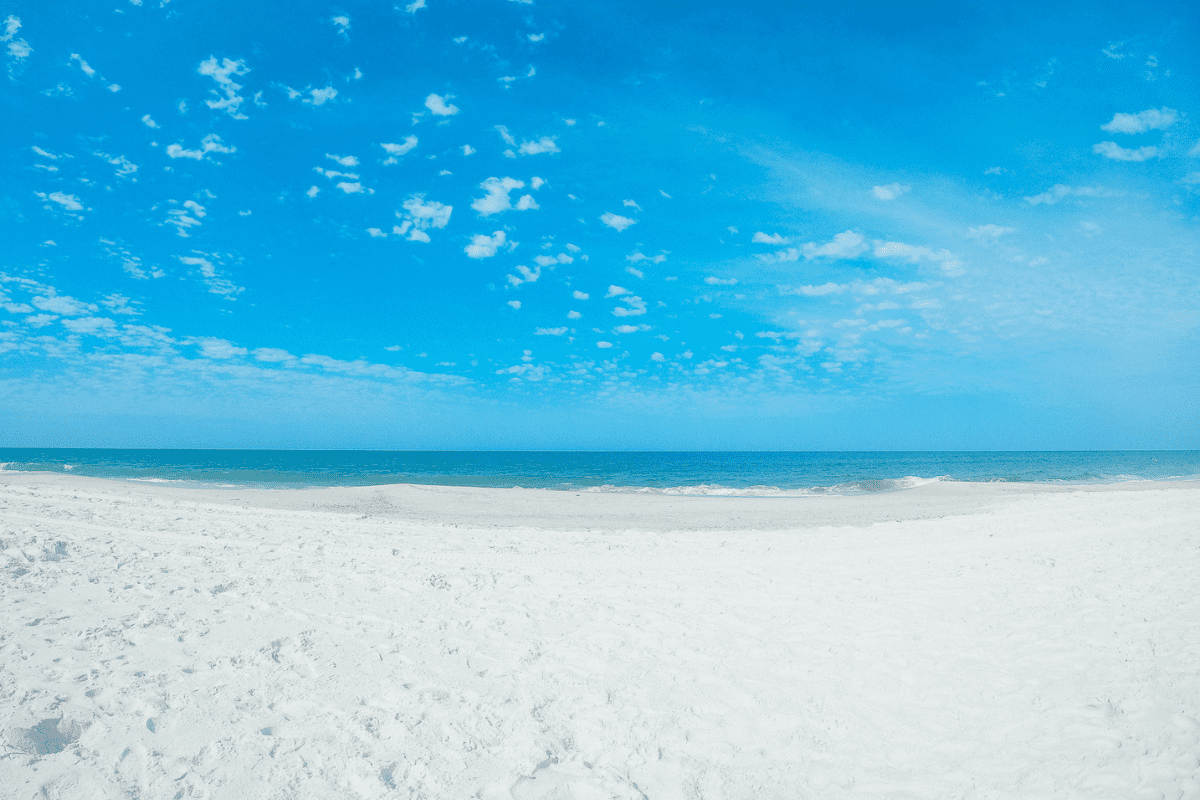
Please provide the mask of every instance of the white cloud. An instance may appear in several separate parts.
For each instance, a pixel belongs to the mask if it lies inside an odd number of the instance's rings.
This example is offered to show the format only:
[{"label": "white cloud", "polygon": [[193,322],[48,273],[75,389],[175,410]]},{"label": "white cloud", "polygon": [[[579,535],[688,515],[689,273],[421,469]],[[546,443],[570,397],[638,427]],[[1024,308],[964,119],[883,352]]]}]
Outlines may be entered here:
[{"label": "white cloud", "polygon": [[570,310],[567,315],[569,319],[579,319],[582,315],[578,311]]},{"label": "white cloud", "polygon": [[967,234],[968,238],[986,240],[993,240],[1005,234],[1015,232],[1015,228],[999,226],[994,224],[986,224],[979,226],[969,228]]},{"label": "white cloud", "polygon": [[613,347],[613,343],[606,341],[598,341],[596,344],[597,347],[601,349],[607,349]]},{"label": "white cloud", "polygon": [[95,155],[105,160],[112,165],[116,167],[116,175],[119,177],[127,177],[137,172],[138,166],[129,161],[125,156],[113,156],[98,152]]},{"label": "white cloud", "polygon": [[614,332],[620,334],[627,334],[651,330],[651,326],[645,324],[635,325],[624,324],[617,326],[613,329]]},{"label": "white cloud", "polygon": [[1073,187],[1061,184],[1057,184],[1044,192],[1034,196],[1023,198],[1032,205],[1038,205],[1043,204],[1052,205],[1067,197],[1090,197],[1105,198],[1121,196],[1123,193],[1117,190],[1108,189],[1101,186],[1091,186]]},{"label": "white cloud", "polygon": [[542,42],[545,38],[545,33],[540,33],[538,34],[527,34],[528,41],[533,42]]},{"label": "white cloud", "polygon": [[338,28],[337,33],[342,36],[348,38],[348,31],[352,25],[349,16],[342,15],[333,17],[331,21]]},{"label": "white cloud", "polygon": [[77,319],[66,319],[62,321],[63,326],[73,333],[86,335],[109,336],[116,332],[117,324],[110,318],[85,317]]},{"label": "white cloud", "polygon": [[560,150],[555,141],[556,137],[543,137],[536,141],[523,141],[519,146],[518,150],[521,155],[533,155],[545,153],[558,153]]},{"label": "white cloud", "polygon": [[860,281],[844,284],[830,282],[820,285],[808,285],[795,287],[787,286],[777,286],[781,295],[822,296],[833,294],[851,293],[857,295],[904,294],[928,288],[928,284],[917,282],[902,283],[888,278],[878,278],[871,281]]},{"label": "white cloud", "polygon": [[[853,231],[848,230],[834,236],[830,242],[820,245],[813,243],[806,243],[803,248],[803,255],[806,259],[819,258],[846,259],[855,258],[867,251],[869,248],[863,235]],[[786,251],[780,251],[787,255],[783,258],[780,253],[775,254],[775,258],[765,257],[769,260],[786,261],[798,260],[799,254],[794,247]]]},{"label": "white cloud", "polygon": [[507,279],[512,286],[517,287],[524,283],[530,283],[535,282],[540,278],[541,272],[540,266],[533,270],[524,265],[519,265],[515,268],[522,275],[519,277],[511,274],[507,276]]},{"label": "white cloud", "polygon": [[168,216],[164,224],[175,226],[180,237],[188,238],[190,234],[186,231],[190,228],[202,225],[200,219],[206,216],[206,209],[195,201],[189,200],[183,204],[183,208],[168,209]]},{"label": "white cloud", "polygon": [[36,195],[45,201],[51,201],[60,205],[67,211],[83,211],[84,207],[81,202],[80,198],[73,194],[66,194],[62,192],[53,192],[48,195],[37,191]]},{"label": "white cloud", "polygon": [[514,146],[517,144],[515,139],[504,125],[497,125],[493,127],[499,134],[504,142],[509,145]]},{"label": "white cloud", "polygon": [[13,38],[22,26],[19,18],[10,14],[5,21],[5,33],[0,38],[0,42],[7,42],[7,52],[10,58],[21,60],[25,59],[32,53],[32,49],[26,40]]},{"label": "white cloud", "polygon": [[467,156],[471,155],[477,151],[467,143],[461,147],[463,155]]},{"label": "white cloud", "polygon": [[338,163],[344,167],[357,167],[360,161],[354,156],[340,156],[326,153],[326,158],[330,159]]},{"label": "white cloud", "polygon": [[69,296],[51,294],[47,296],[35,296],[30,301],[37,309],[54,314],[71,317],[80,316],[95,312],[99,309],[96,305],[79,301]]},{"label": "white cloud", "polygon": [[1164,106],[1160,109],[1150,109],[1136,114],[1116,113],[1110,122],[1100,126],[1102,130],[1114,133],[1133,134],[1142,133],[1149,130],[1166,129],[1175,123],[1179,116],[1177,111]]},{"label": "white cloud", "polygon": [[520,197],[515,207],[516,210],[535,210],[540,208],[537,203],[531,195],[527,194]]},{"label": "white cloud", "polygon": [[453,95],[440,96],[432,93],[427,96],[424,105],[434,116],[451,116],[456,115],[459,111],[458,107],[448,103],[447,101],[453,98]]},{"label": "white cloud", "polygon": [[148,128],[156,129],[160,127],[151,117],[148,113],[141,118],[141,120]]},{"label": "white cloud", "polygon": [[495,231],[492,236],[482,234],[474,235],[470,244],[465,247],[464,251],[469,258],[480,259],[494,256],[499,248],[506,243],[506,235],[504,231]]},{"label": "white cloud", "polygon": [[367,191],[360,182],[347,182],[343,181],[336,184],[336,187],[340,189],[346,194],[363,193]]},{"label": "white cloud", "polygon": [[619,232],[633,225],[637,224],[637,220],[635,220],[608,212],[606,212],[598,218],[606,225],[613,228]]},{"label": "white cloud", "polygon": [[721,279],[714,276],[709,276],[704,279],[705,284],[716,286],[719,285],[734,285],[738,282],[736,278]]},{"label": "white cloud", "polygon": [[[307,104],[315,106],[322,106],[325,102],[335,99],[339,92],[331,86],[314,89],[308,86],[303,90],[296,90],[290,87],[286,88],[289,99],[293,99],[302,98],[301,102]],[[304,93],[310,94],[310,98],[303,98]]]},{"label": "white cloud", "polygon": [[389,154],[389,158],[382,162],[386,165],[398,163],[398,157],[403,155],[409,152],[417,146],[418,142],[418,138],[414,135],[410,135],[405,138],[404,142],[400,144],[390,143],[380,143],[380,146]]},{"label": "white cloud", "polygon": [[639,212],[643,211],[637,202],[631,199],[626,199],[622,202],[624,207],[630,207],[635,209]]},{"label": "white cloud", "polygon": [[209,292],[222,296],[230,300],[234,300],[236,295],[244,291],[244,287],[240,287],[218,273],[216,266],[209,259],[206,254],[193,251],[200,254],[196,256],[176,256],[183,264],[198,268],[201,278],[208,287]]},{"label": "white cloud", "polygon": [[568,332],[568,328],[564,326],[563,327],[549,328],[537,328],[535,331],[535,335],[540,335],[561,336]]},{"label": "white cloud", "polygon": [[62,157],[58,155],[53,154],[35,145],[31,149],[37,154],[43,157],[51,159],[56,160]]},{"label": "white cloud", "polygon": [[545,180],[536,176],[531,179],[530,184],[532,189],[537,190],[547,183]]},{"label": "white cloud", "polygon": [[573,290],[573,298],[579,300],[589,300],[589,294],[578,290]]},{"label": "white cloud", "polygon": [[196,341],[200,348],[200,355],[207,358],[218,359],[227,359],[246,355],[248,350],[242,347],[238,347],[226,340],[212,337],[206,337]]},{"label": "white cloud", "polygon": [[[777,233],[769,235],[761,231],[757,231],[752,235],[752,243],[771,244],[777,245],[790,243],[790,239],[783,236]],[[732,227],[730,229],[730,233],[737,233],[737,229]]]},{"label": "white cloud", "polygon": [[888,201],[894,200],[911,191],[911,186],[894,183],[883,186],[874,186],[872,190],[873,195],[879,200]]},{"label": "white cloud", "polygon": [[223,110],[235,119],[248,119],[239,110],[244,98],[238,93],[242,86],[234,81],[232,76],[240,76],[250,72],[243,60],[234,61],[225,57],[219,64],[215,56],[202,62],[197,70],[199,74],[211,77],[217,82],[219,88],[209,91],[219,99],[205,101],[210,109]]},{"label": "white cloud", "polygon": [[521,307],[521,301],[517,300],[511,300],[506,303],[515,310],[519,310]]},{"label": "white cloud", "polygon": [[209,134],[202,139],[200,148],[195,150],[188,150],[177,144],[171,144],[166,149],[167,155],[171,158],[188,158],[196,160],[204,159],[210,153],[230,154],[237,151],[235,147],[225,145],[217,134]]},{"label": "white cloud", "polygon": [[607,294],[605,295],[605,299],[627,294],[628,294],[628,290],[622,287],[615,285],[610,285]]},{"label": "white cloud", "polygon": [[962,274],[962,262],[958,257],[946,249],[934,250],[926,246],[911,245],[900,242],[890,242],[876,241],[874,252],[875,257],[883,259],[898,259],[913,263],[931,263],[937,266],[947,275],[954,276]]},{"label": "white cloud", "polygon": [[487,216],[509,210],[512,206],[508,193],[515,189],[520,189],[524,187],[524,182],[510,177],[502,178],[490,177],[478,186],[488,192],[484,197],[474,199],[471,206],[483,216]]},{"label": "white cloud", "polygon": [[426,0],[413,0],[415,1],[405,6],[405,11],[410,14],[415,14],[419,10],[426,7]]},{"label": "white cloud", "polygon": [[372,238],[385,238],[388,236],[386,232],[379,228],[372,227],[367,229],[367,231]]},{"label": "white cloud", "polygon": [[642,261],[649,261],[655,264],[663,263],[667,260],[667,256],[661,253],[654,256],[648,256],[636,250],[634,253],[626,256],[626,260],[632,263],[638,263]]},{"label": "white cloud", "polygon": [[641,297],[625,294],[620,297],[620,301],[626,304],[626,307],[615,307],[611,312],[616,316],[620,317],[637,316],[647,313],[647,304]]},{"label": "white cloud", "polygon": [[643,271],[636,268],[632,266],[627,266],[625,271],[630,274],[640,279],[644,279],[645,275]]},{"label": "white cloud", "polygon": [[655,352],[651,354],[650,359],[653,361],[661,363],[666,360],[663,354],[659,352]]},{"label": "white cloud", "polygon": [[320,190],[318,186],[314,185],[305,193],[309,198],[315,198]]},{"label": "white cloud", "polygon": [[107,89],[111,92],[115,93],[121,91],[121,85],[114,83],[108,86]]},{"label": "white cloud", "polygon": [[82,71],[89,77],[93,77],[97,71],[93,68],[78,54],[72,53],[70,59],[78,62]]},{"label": "white cloud", "polygon": [[[442,229],[447,225],[451,217],[453,207],[436,201],[425,201],[421,195],[413,195],[402,204],[405,214],[396,211],[396,216],[407,220],[404,224],[394,231],[401,235],[408,233],[409,241],[430,241],[426,231],[431,228]],[[412,229],[408,230],[411,223]]]},{"label": "white cloud", "polygon": [[1145,146],[1135,149],[1124,148],[1111,141],[1105,141],[1093,145],[1093,152],[1113,160],[1132,162],[1141,162],[1159,155],[1159,150],[1153,146]]},{"label": "white cloud", "polygon": [[338,93],[331,85],[323,89],[310,89],[311,99],[304,99],[302,102],[317,106],[323,105],[327,101],[334,99]]},{"label": "white cloud", "polygon": [[253,351],[253,355],[256,360],[267,363],[281,363],[295,361],[297,357],[287,351],[277,348],[259,348]]}]

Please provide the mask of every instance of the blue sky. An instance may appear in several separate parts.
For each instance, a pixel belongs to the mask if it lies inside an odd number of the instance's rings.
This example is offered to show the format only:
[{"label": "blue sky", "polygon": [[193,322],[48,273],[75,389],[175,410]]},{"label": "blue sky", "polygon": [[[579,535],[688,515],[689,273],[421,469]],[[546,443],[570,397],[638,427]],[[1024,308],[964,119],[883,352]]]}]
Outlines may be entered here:
[{"label": "blue sky", "polygon": [[108,446],[899,449],[1200,447],[1200,127],[1197,123],[1197,12],[1187,4],[704,3],[472,2],[246,4],[187,0],[4,4],[0,153],[0,444]]}]

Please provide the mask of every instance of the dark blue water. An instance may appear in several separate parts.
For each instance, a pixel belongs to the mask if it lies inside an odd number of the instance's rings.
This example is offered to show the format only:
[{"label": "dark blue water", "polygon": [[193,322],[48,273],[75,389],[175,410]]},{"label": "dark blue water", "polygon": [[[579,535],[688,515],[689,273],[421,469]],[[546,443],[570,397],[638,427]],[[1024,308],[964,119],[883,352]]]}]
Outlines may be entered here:
[{"label": "dark blue water", "polygon": [[9,471],[46,471],[125,480],[186,482],[210,485],[276,487],[346,486],[397,483],[603,491],[637,491],[680,494],[798,495],[820,493],[865,493],[903,489],[933,480],[1031,482],[1079,484],[1200,478],[1200,451],[956,452],[527,452],[187,450],[49,449],[0,448],[0,466]]}]

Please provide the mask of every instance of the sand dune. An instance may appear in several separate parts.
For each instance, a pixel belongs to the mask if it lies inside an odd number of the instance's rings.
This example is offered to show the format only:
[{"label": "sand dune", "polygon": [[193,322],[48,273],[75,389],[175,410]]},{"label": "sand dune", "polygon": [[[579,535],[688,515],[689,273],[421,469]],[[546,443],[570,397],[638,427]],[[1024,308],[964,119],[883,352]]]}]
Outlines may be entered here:
[{"label": "sand dune", "polygon": [[216,490],[4,472],[0,477],[0,726],[7,748],[0,762],[0,796],[16,798],[758,798],[1200,797],[1200,484],[1146,483],[1084,488],[940,483],[886,495],[791,499],[699,498],[401,486],[290,491]]}]

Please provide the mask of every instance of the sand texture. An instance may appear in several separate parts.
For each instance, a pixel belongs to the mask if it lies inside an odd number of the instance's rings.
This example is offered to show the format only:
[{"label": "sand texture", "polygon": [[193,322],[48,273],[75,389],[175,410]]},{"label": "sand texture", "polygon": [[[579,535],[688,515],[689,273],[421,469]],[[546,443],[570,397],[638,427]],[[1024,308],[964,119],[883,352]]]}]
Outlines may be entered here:
[{"label": "sand texture", "polygon": [[402,486],[284,491],[202,489],[6,472],[0,478],[0,798],[650,798],[1200,798],[1200,484],[1172,483],[1079,488],[939,483],[887,495],[790,499],[725,499]]}]

